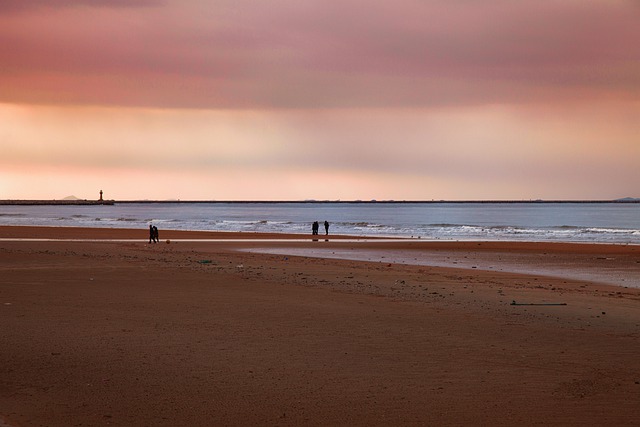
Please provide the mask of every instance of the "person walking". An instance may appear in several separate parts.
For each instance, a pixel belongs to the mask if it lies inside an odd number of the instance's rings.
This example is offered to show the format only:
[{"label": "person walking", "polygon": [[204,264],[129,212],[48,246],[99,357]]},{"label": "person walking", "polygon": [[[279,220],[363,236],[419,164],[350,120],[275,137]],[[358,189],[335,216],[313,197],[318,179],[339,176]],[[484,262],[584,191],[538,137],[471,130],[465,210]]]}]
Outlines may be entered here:
[{"label": "person walking", "polygon": [[329,229],[329,225],[328,221],[325,220],[324,225],[326,235],[328,235]]}]

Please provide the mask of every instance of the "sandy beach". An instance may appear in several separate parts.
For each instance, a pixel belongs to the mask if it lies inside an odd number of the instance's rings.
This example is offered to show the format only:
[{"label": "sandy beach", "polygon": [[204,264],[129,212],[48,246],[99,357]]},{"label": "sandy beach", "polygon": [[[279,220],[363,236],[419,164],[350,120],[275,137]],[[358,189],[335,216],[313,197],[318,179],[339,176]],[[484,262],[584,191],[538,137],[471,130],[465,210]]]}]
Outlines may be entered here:
[{"label": "sandy beach", "polygon": [[483,242],[353,241],[347,237],[286,235],[161,231],[159,244],[149,244],[147,230],[16,227],[0,227],[0,426],[67,426],[416,425],[638,425],[640,414],[640,246],[625,245]]}]

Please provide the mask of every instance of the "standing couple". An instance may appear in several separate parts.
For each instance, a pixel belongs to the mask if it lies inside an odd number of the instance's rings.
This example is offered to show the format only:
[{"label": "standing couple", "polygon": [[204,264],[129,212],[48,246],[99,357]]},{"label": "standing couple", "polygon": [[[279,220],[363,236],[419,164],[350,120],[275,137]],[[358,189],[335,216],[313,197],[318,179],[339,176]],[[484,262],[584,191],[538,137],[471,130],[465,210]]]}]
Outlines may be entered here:
[{"label": "standing couple", "polygon": [[[318,235],[319,225],[318,221],[315,221],[312,225],[312,234],[314,235]],[[328,235],[329,227],[329,223],[326,221],[324,222],[325,234]]]},{"label": "standing couple", "polygon": [[158,243],[159,239],[159,235],[157,227],[153,225],[150,225],[149,228],[150,237],[149,238],[149,243],[155,242],[153,243]]}]

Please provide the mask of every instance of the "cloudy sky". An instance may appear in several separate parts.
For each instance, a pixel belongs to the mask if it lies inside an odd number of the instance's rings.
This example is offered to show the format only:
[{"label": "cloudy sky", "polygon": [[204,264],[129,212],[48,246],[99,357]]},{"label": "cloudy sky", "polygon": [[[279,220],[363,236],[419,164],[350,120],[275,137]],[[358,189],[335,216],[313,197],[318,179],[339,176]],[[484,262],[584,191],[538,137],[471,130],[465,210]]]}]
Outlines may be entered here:
[{"label": "cloudy sky", "polygon": [[326,0],[0,0],[0,199],[93,198],[103,189],[108,199],[244,200],[367,199],[425,200],[438,199],[610,199],[640,194],[640,2],[636,0],[396,0],[392,1]]}]

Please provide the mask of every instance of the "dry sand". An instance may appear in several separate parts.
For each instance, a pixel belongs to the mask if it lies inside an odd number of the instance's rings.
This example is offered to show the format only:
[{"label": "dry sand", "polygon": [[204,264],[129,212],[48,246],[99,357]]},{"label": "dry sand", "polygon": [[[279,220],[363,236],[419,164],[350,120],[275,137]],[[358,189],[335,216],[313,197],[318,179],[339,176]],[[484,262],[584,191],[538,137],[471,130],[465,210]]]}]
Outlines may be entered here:
[{"label": "dry sand", "polygon": [[[305,238],[300,236],[161,231],[162,244],[148,244],[146,230],[0,227],[0,255],[0,425],[24,426],[411,425],[638,425],[640,418],[640,292],[637,281],[640,264],[640,246],[457,242],[355,243],[336,239],[302,242],[254,241],[261,238]],[[293,256],[291,250],[316,250],[320,244],[325,252],[365,252],[376,260],[366,261]],[[455,268],[400,264],[414,260],[448,259]],[[610,286],[594,272],[609,270],[629,286]],[[513,273],[513,265],[534,273],[551,265],[564,267],[550,275]],[[76,239],[139,239],[130,241],[27,241],[23,238]],[[221,238],[236,239],[230,242],[189,242],[179,240]],[[278,250],[281,254],[250,252],[245,250]]]}]

